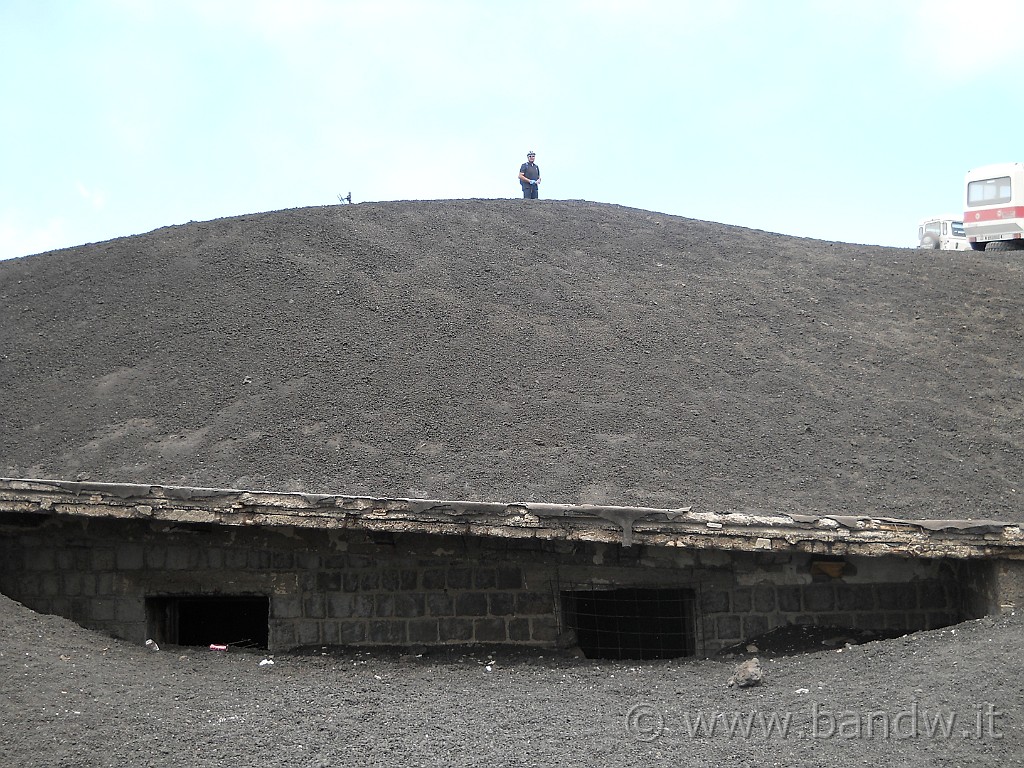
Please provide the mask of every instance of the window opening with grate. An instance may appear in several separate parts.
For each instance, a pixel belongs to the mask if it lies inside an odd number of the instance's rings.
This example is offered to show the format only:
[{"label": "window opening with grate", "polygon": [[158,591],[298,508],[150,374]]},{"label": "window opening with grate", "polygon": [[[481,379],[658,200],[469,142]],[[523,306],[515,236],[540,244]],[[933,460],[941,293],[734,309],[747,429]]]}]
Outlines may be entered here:
[{"label": "window opening with grate", "polygon": [[594,587],[585,589],[578,588],[561,593],[564,625],[575,632],[579,648],[587,658],[624,659],[663,659],[691,656],[696,653],[695,623],[694,618],[695,592],[686,588],[607,588]]},{"label": "window opening with grate", "polygon": [[148,635],[160,643],[189,646],[204,646],[216,644],[267,650],[269,638],[269,599],[264,596],[163,596],[146,598]]}]

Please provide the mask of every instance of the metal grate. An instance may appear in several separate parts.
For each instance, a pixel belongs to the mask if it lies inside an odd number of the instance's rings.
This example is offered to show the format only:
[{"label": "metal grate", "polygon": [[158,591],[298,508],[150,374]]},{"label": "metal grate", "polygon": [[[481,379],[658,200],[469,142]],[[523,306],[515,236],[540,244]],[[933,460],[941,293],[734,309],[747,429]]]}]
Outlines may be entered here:
[{"label": "metal grate", "polygon": [[584,588],[578,587],[561,593],[564,625],[575,632],[579,647],[587,658],[626,659],[664,659],[695,655],[697,644],[694,616],[695,591],[688,588],[614,588],[592,586]]}]

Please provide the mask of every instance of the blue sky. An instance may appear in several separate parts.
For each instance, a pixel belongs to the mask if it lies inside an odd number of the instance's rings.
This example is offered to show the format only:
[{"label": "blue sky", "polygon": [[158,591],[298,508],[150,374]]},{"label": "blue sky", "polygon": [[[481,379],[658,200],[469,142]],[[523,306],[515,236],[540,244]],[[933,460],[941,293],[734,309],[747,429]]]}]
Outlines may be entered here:
[{"label": "blue sky", "polygon": [[849,242],[911,247],[920,217],[961,210],[961,182],[967,169],[994,162],[1024,161],[1024,102],[1016,85],[1024,69],[1024,3],[1012,0],[525,0],[514,3],[459,0],[0,0],[0,44],[3,168],[0,172],[0,259],[150,231],[158,227],[262,211],[331,204],[350,191],[355,201],[520,197],[516,174],[528,148],[536,150],[543,175],[540,197],[599,201],[782,233]]}]

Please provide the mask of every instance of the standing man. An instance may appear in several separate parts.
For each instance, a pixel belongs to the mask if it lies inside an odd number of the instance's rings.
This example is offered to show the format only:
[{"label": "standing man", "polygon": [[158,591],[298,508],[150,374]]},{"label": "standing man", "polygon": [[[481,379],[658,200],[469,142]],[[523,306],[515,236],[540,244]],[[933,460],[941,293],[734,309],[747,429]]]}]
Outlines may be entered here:
[{"label": "standing man", "polygon": [[531,149],[527,156],[527,162],[522,164],[520,168],[518,177],[522,186],[524,199],[538,199],[539,195],[540,171],[539,167],[535,162],[535,153]]}]

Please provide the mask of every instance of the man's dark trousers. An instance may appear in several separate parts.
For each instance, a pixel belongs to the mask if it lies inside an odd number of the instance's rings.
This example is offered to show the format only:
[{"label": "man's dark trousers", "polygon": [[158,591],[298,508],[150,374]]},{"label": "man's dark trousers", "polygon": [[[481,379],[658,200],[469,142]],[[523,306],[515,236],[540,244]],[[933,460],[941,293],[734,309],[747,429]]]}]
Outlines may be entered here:
[{"label": "man's dark trousers", "polygon": [[532,184],[522,184],[523,194],[524,199],[539,199],[539,189],[538,185]]}]

